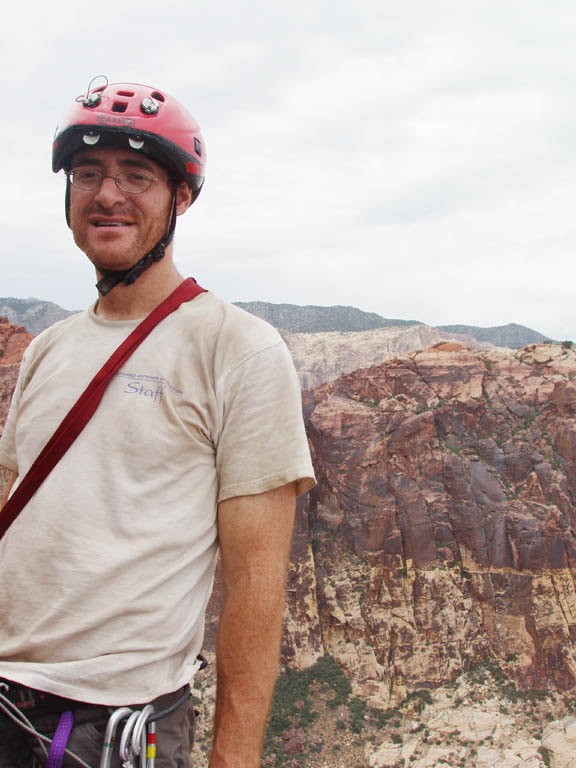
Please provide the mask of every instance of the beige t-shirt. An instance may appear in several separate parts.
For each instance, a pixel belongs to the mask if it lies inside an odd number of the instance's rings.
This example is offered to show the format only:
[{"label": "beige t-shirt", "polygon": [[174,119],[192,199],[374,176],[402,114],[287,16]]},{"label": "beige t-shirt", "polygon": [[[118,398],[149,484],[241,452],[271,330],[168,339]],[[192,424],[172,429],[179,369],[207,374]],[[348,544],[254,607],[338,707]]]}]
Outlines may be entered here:
[{"label": "beige t-shirt", "polygon": [[[299,494],[313,486],[313,472],[302,420],[299,384],[289,354],[276,331],[264,322],[206,292],[165,318],[112,379],[95,415],[10,528],[0,544],[0,676],[69,698],[110,705],[149,700],[188,682],[203,639],[205,609],[210,594],[217,553],[217,503],[230,497],[260,493],[297,480]],[[27,349],[0,447],[0,463],[23,477],[47,440],[93,376],[139,321],[113,322],[100,319],[92,309],[56,324],[36,338]]]}]

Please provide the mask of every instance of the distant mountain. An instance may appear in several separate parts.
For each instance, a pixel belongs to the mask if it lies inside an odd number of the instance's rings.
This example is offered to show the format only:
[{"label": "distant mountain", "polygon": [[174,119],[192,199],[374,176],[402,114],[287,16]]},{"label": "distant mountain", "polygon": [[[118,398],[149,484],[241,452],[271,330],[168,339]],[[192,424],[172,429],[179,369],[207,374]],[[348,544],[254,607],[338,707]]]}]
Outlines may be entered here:
[{"label": "distant mountain", "polygon": [[278,329],[292,332],[303,333],[338,331],[345,332],[366,331],[380,328],[401,327],[421,324],[420,321],[411,320],[387,319],[375,313],[366,312],[350,306],[333,306],[329,307],[312,305],[301,306],[289,304],[274,304],[257,301],[255,302],[234,302],[237,306],[265,320]]},{"label": "distant mountain", "polygon": [[543,343],[552,340],[536,331],[521,325],[511,323],[506,325],[486,328],[473,326],[461,325],[449,325],[437,326],[439,330],[451,333],[465,334],[473,336],[478,342],[488,342],[496,346],[518,349],[534,343]]},{"label": "distant mountain", "polygon": [[[425,325],[421,321],[384,318],[376,313],[366,312],[351,306],[327,306],[282,304],[255,301],[251,302],[236,302],[237,306],[265,320],[275,327],[283,331],[300,334],[330,332],[361,332],[379,329],[412,327]],[[56,322],[74,313],[51,302],[34,299],[0,298],[0,317],[6,317],[11,324],[24,326],[27,331],[35,335]],[[541,343],[551,340],[537,331],[512,323],[507,325],[487,328],[464,325],[445,325],[436,327],[443,334],[457,334],[471,337],[479,342],[488,342],[494,345],[517,349],[533,343]]]},{"label": "distant mountain", "polygon": [[54,303],[33,298],[24,299],[8,298],[0,298],[0,317],[6,317],[11,324],[25,327],[28,332],[36,335],[46,328],[74,313],[64,309]]},{"label": "distant mountain", "polygon": [[[260,317],[279,329],[295,333],[333,332],[331,331],[350,332],[365,331],[384,328],[424,325],[421,321],[411,320],[387,319],[375,313],[370,313],[348,306],[336,306],[328,307],[311,305],[303,306],[288,304],[273,304],[265,302],[237,302],[236,305],[255,315]],[[541,343],[552,340],[534,330],[521,325],[512,323],[507,325],[487,328],[464,325],[449,325],[437,326],[438,330],[444,333],[472,336],[477,342],[488,342],[496,346],[518,349],[533,343]]]}]

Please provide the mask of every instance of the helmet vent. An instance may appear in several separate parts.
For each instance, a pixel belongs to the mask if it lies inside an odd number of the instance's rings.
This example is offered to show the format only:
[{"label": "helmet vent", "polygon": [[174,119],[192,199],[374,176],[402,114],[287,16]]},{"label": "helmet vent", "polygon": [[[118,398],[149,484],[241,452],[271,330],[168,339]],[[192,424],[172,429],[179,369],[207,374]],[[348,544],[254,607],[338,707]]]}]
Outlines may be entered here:
[{"label": "helmet vent", "polygon": [[128,91],[118,91],[117,94],[119,96],[126,97],[130,98],[134,96],[134,92]]},{"label": "helmet vent", "polygon": [[151,95],[152,98],[158,101],[163,102],[165,101],[165,97],[160,93],[158,91],[154,91]]},{"label": "helmet vent", "polygon": [[128,105],[124,102],[115,102],[112,106],[112,111],[122,113],[126,111]]},{"label": "helmet vent", "polygon": [[201,143],[199,139],[195,137],[194,140],[194,149],[197,155],[200,157],[202,156],[202,147]]}]

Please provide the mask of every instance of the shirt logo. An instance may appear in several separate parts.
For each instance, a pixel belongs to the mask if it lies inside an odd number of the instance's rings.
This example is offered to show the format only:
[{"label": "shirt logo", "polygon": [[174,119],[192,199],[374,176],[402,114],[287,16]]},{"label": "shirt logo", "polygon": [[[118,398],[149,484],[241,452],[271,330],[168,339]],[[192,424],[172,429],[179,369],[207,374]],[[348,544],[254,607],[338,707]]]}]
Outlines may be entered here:
[{"label": "shirt logo", "polygon": [[145,374],[129,373],[120,371],[113,376],[124,380],[123,383],[122,394],[135,398],[148,398],[152,404],[156,404],[161,403],[164,395],[171,395],[178,398],[184,393],[163,377]]}]

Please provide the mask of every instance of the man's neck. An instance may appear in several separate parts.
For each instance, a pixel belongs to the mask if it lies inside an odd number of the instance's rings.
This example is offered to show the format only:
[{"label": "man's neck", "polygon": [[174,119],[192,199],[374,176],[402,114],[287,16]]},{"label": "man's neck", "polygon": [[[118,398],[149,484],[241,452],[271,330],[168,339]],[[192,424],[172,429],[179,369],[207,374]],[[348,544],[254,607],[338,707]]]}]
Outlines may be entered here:
[{"label": "man's neck", "polygon": [[117,284],[106,296],[99,296],[95,309],[96,314],[103,319],[112,320],[126,320],[142,318],[146,316],[175,290],[184,280],[171,262],[158,262],[151,267],[138,278],[135,283],[127,286],[122,283]]}]

